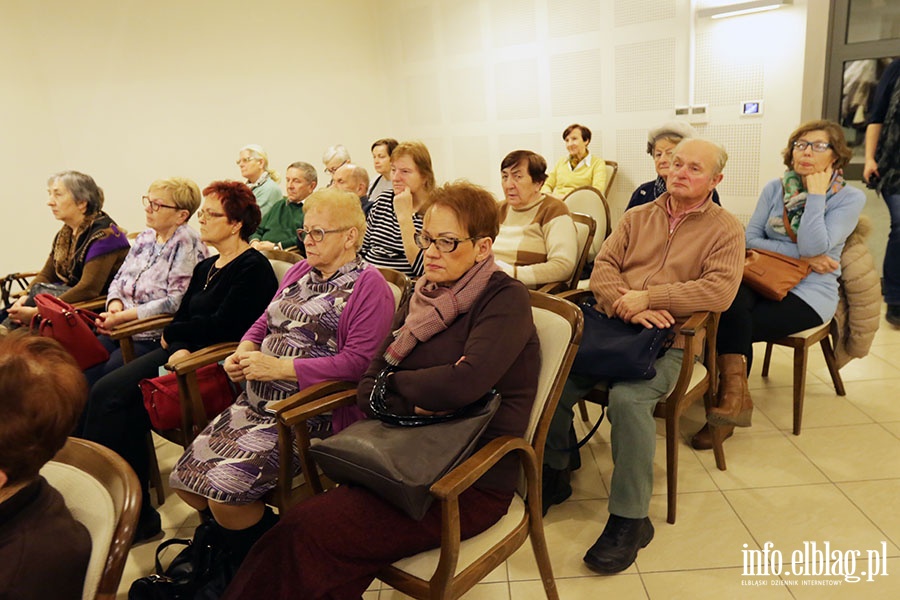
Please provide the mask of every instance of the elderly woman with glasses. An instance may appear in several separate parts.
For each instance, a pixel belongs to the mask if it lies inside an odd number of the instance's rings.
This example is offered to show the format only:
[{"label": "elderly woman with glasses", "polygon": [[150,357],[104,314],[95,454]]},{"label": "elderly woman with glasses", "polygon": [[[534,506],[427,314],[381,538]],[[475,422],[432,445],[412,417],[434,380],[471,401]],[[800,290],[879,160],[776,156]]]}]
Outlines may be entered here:
[{"label": "elderly woman with glasses", "polygon": [[[697,132],[690,124],[680,121],[670,121],[648,132],[647,153],[652,157],[657,175],[655,179],[642,184],[634,191],[628,204],[626,210],[651,202],[667,191],[667,180],[675,147],[683,139],[697,138]],[[717,190],[712,191],[712,199],[714,203],[721,205]]]},{"label": "elderly woman with glasses", "polygon": [[[285,398],[313,384],[328,380],[359,381],[389,329],[394,312],[394,298],[381,273],[358,256],[366,222],[357,195],[330,188],[313,193],[305,202],[305,224],[299,233],[306,247],[307,259],[290,268],[266,311],[247,332],[235,353],[225,360],[225,369],[232,381],[248,383],[246,389],[233,406],[214,419],[194,441],[175,466],[169,481],[180,497],[197,510],[209,510],[236,569],[254,542],[278,520],[261,498],[275,486],[279,462],[277,422],[266,405]],[[336,410],[332,417],[335,432],[364,415],[356,407]]]},{"label": "elderly woman with glasses", "polygon": [[[186,291],[195,265],[208,256],[208,250],[197,232],[186,224],[199,205],[201,200],[200,190],[196,183],[188,179],[176,177],[153,182],[142,199],[148,229],[139,234],[109,287],[105,311],[100,314],[96,324],[100,334],[108,334],[116,327],[138,319],[176,312]],[[111,354],[108,362],[88,369],[85,374],[91,382],[123,365],[121,354],[116,343],[104,335],[100,338]],[[162,331],[151,331],[134,335],[134,356],[140,356],[158,347]]]},{"label": "elderly woman with glasses", "polygon": [[[397,319],[403,326],[386,338],[358,388],[358,405],[365,411],[378,374],[389,364],[397,369],[387,380],[388,411],[403,415],[449,412],[476,402],[491,389],[496,389],[503,400],[478,443],[479,447],[502,435],[523,436],[535,397],[540,363],[539,346],[526,287],[497,268],[491,248],[499,227],[498,205],[490,193],[469,183],[458,182],[435,189],[416,242],[424,252],[424,275],[417,281],[413,297]],[[401,558],[441,545],[441,506],[435,502],[419,522],[366,488],[345,484],[299,503],[255,545],[224,597],[229,599],[336,598],[360,598],[379,570]],[[504,457],[458,498],[461,538],[466,539],[486,530],[507,512],[521,472],[516,457]],[[419,429],[424,439],[430,435],[427,427]]]},{"label": "elderly woman with glasses", "polygon": [[[765,186],[746,230],[747,248],[771,251],[791,257],[808,259],[813,271],[803,279],[780,301],[765,298],[745,284],[741,285],[730,308],[722,314],[717,337],[718,367],[721,376],[717,404],[707,415],[708,423],[726,427],[725,437],[732,435],[734,426],[747,427],[751,425],[752,403],[746,378],[752,364],[752,342],[775,340],[826,323],[834,316],[838,302],[838,278],[841,274],[840,259],[845,242],[856,226],[865,202],[865,195],[859,190],[846,184],[842,172],[852,155],[839,124],[825,120],[814,120],[802,125],[792,133],[783,152],[785,173]],[[709,427],[705,426],[693,437],[692,444],[698,450],[712,448],[712,440]]]},{"label": "elderly woman with glasses", "polygon": [[269,261],[248,244],[249,235],[260,225],[260,211],[252,192],[241,182],[217,181],[203,189],[203,202],[198,214],[201,241],[215,248],[219,253],[197,263],[180,305],[171,322],[163,331],[159,347],[103,376],[91,388],[83,422],[82,437],[101,443],[114,450],[129,462],[141,482],[143,495],[140,519],[135,534],[136,541],[143,541],[159,533],[161,529],[160,517],[150,503],[148,490],[149,456],[145,438],[150,426],[138,383],[143,379],[156,377],[163,365],[183,360],[192,352],[220,342],[237,342],[264,310],[275,291],[278,283]]},{"label": "elderly woman with glasses", "polygon": [[244,147],[240,150],[239,157],[236,163],[239,167],[242,177],[246,178],[248,185],[256,198],[262,215],[265,216],[269,210],[282,199],[283,195],[278,184],[280,177],[277,171],[269,166],[269,159],[264,149],[260,145],[252,144]]},{"label": "elderly woman with glasses", "polygon": [[[333,177],[336,171],[342,166],[351,162],[349,153],[345,146],[339,144],[334,146],[330,146],[323,154],[322,160],[325,167],[326,172]],[[329,187],[332,185],[329,182]]]},{"label": "elderly woman with glasses", "polygon": [[54,238],[51,251],[42,269],[32,281],[25,295],[21,296],[8,310],[10,325],[27,325],[38,312],[33,299],[37,293],[49,293],[69,303],[93,299],[106,293],[109,284],[128,252],[129,244],[124,233],[103,210],[104,193],[91,176],[75,171],[64,171],[51,176],[47,183],[48,204],[54,217],[64,224]]}]

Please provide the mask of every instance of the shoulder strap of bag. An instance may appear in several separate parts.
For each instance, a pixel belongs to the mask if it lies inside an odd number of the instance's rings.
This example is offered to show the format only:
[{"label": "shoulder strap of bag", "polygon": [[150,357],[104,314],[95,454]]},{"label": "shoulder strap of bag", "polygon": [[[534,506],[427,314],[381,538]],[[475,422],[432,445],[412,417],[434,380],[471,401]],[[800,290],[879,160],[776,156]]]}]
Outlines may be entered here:
[{"label": "shoulder strap of bag", "polygon": [[797,236],[794,232],[790,223],[787,210],[785,205],[783,203],[783,221],[787,235],[791,238],[791,239],[795,244],[797,241]]}]

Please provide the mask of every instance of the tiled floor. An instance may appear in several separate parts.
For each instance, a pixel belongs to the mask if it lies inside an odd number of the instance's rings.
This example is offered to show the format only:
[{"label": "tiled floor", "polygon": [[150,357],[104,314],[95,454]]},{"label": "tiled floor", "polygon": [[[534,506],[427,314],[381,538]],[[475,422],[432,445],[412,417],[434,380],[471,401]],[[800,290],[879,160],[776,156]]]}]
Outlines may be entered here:
[{"label": "tiled floor", "polygon": [[[842,371],[847,397],[836,397],[818,347],[810,352],[802,435],[792,436],[792,357],[788,349],[775,348],[769,379],[760,377],[763,346],[757,346],[757,362],[749,381],[756,406],[753,428],[740,430],[725,445],[728,471],[717,471],[711,452],[695,452],[685,443],[680,454],[677,523],[666,524],[664,438],[658,438],[655,491],[649,513],[657,530],[653,542],[639,554],[636,564],[617,577],[597,577],[582,564],[581,557],[600,533],[607,517],[608,484],[612,469],[608,424],[604,424],[582,454],[583,465],[574,478],[574,496],[550,511],[545,521],[553,568],[561,599],[574,600],[608,597],[620,600],[638,599],[709,598],[900,598],[900,513],[894,504],[900,496],[900,401],[900,332],[883,321],[869,357],[851,362]],[[855,583],[821,575],[748,576],[743,573],[743,548],[757,550],[770,543],[771,554],[783,556],[783,571],[790,571],[792,552],[802,556],[814,541],[818,550],[829,544],[831,572],[853,565],[861,580]],[[529,544],[464,597],[471,599],[518,600],[545,598]],[[161,510],[166,537],[189,537],[198,518],[170,493]],[[151,571],[156,541],[132,549],[119,595],[123,599],[132,580]],[[868,576],[867,552],[886,549],[886,559],[877,563],[886,575]],[[160,441],[158,450],[165,472],[179,455],[179,447]],[[681,423],[685,439],[701,425],[703,414],[697,406]],[[406,597],[375,583],[364,599],[392,600]],[[798,560],[811,570],[825,568],[821,562]],[[850,561],[853,550],[861,553],[854,566]],[[835,562],[834,553],[840,552],[843,559]]]}]

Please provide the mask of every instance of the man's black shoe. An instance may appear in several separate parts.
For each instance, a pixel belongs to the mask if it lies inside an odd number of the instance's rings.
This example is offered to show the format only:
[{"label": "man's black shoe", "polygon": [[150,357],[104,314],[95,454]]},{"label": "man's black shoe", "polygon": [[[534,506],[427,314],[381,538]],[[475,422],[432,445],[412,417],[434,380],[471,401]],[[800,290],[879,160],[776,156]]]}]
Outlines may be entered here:
[{"label": "man's black shoe", "polygon": [[546,515],[550,507],[553,505],[561,503],[571,496],[572,490],[570,483],[570,478],[571,474],[569,469],[565,469],[559,470],[543,465],[542,472],[542,514]]},{"label": "man's black shoe", "polygon": [[900,327],[900,305],[888,305],[886,313],[886,319],[891,326]]},{"label": "man's black shoe", "polygon": [[587,552],[583,560],[591,570],[601,574],[612,574],[620,572],[628,568],[635,560],[639,550],[649,544],[654,535],[654,529],[649,517],[638,519],[630,519],[611,514],[603,532],[595,543]]}]

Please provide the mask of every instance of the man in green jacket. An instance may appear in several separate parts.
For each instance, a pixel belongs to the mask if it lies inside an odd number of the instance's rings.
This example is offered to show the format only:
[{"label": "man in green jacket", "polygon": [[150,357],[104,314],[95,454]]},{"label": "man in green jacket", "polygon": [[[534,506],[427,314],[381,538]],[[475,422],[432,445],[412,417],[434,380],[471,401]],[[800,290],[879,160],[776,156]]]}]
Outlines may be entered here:
[{"label": "man in green jacket", "polygon": [[251,235],[251,246],[259,250],[284,249],[298,245],[297,230],[302,228],[304,219],[302,203],[315,189],[317,185],[317,173],[314,167],[308,163],[299,161],[291,164],[287,169],[285,178],[287,195],[266,213],[255,233]]}]

